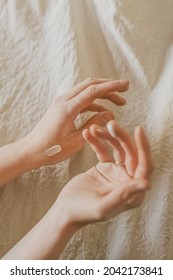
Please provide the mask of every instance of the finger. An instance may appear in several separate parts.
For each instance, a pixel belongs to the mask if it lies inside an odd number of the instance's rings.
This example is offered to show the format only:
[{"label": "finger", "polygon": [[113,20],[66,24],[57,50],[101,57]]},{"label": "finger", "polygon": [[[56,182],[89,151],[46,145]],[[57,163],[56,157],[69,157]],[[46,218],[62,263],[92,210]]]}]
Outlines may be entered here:
[{"label": "finger", "polygon": [[84,129],[82,133],[83,137],[88,143],[91,147],[95,153],[97,157],[100,162],[112,162],[113,160],[110,154],[108,149],[107,148],[104,143],[101,142],[98,138],[94,137],[88,129]]},{"label": "finger", "polygon": [[96,103],[92,103],[92,104],[82,110],[81,113],[84,112],[88,111],[95,112],[100,112],[109,110],[105,107],[101,105]]},{"label": "finger", "polygon": [[[88,106],[98,98],[100,98],[107,95],[108,93],[118,91],[120,92],[128,89],[128,81],[110,81],[100,84],[92,85],[87,88],[78,95],[76,96],[72,99],[68,101],[68,105],[70,110],[73,117],[74,118],[85,108]],[[116,104],[116,101],[113,102]]]},{"label": "finger", "polygon": [[94,124],[96,124],[102,127],[103,126],[105,126],[109,120],[114,119],[114,116],[112,112],[108,111],[103,111],[105,112],[100,112],[96,114],[86,121],[76,132],[76,141],[83,141],[82,132],[85,129],[89,129],[90,126]]},{"label": "finger", "polygon": [[140,127],[136,127],[134,136],[137,148],[138,156],[138,165],[135,174],[135,178],[149,178],[151,175],[153,170],[153,166],[151,152],[149,142],[146,136],[143,128],[139,126]]},{"label": "finger", "polygon": [[148,190],[150,189],[150,185],[148,181],[148,180],[141,179],[139,180],[133,180],[126,182],[122,184],[117,188],[116,189],[112,189],[108,194],[104,196],[101,202],[102,204],[102,208],[103,208],[105,212],[109,212],[114,209],[117,210],[118,207],[121,207],[127,205],[129,199],[136,195],[143,194]]},{"label": "finger", "polygon": [[134,141],[127,132],[120,127],[115,121],[111,121],[107,124],[107,128],[112,137],[116,138],[119,142],[123,149],[125,153],[125,163],[126,169],[129,175],[132,176],[133,176],[138,162],[137,153],[137,149]]},{"label": "finger", "polygon": [[107,142],[107,143],[113,150],[114,158],[117,160],[115,161],[124,162],[125,158],[124,150],[122,148],[118,140],[112,137],[106,128],[100,127],[97,125],[92,125],[90,129],[92,130],[92,134],[96,137]]},{"label": "finger", "polygon": [[142,192],[144,193],[135,194],[129,199],[128,200],[125,204],[125,206],[126,210],[127,210],[138,207],[142,204],[145,198],[145,196],[146,192]]},{"label": "finger", "polygon": [[113,79],[101,78],[88,78],[76,86],[66,95],[67,99],[68,100],[69,100],[77,95],[81,92],[85,90],[88,87],[92,85],[104,83],[112,80]]},{"label": "finger", "polygon": [[80,126],[79,133],[81,129],[82,132],[82,130],[87,128],[88,129],[91,125],[95,124],[102,127],[106,125],[109,121],[114,119],[114,114],[112,112],[108,111],[103,111],[105,112],[99,112],[97,113],[85,122],[81,128]]},{"label": "finger", "polygon": [[119,106],[122,106],[126,104],[126,99],[122,98],[124,97],[119,96],[117,92],[113,93],[109,93],[105,96],[101,97],[101,99],[106,99],[112,102],[113,103],[114,103]]},{"label": "finger", "polygon": [[104,112],[99,112],[97,113],[86,121],[84,124],[75,131],[75,136],[76,142],[80,143],[78,142],[84,143],[84,140],[82,136],[82,133],[84,129],[89,129],[89,128],[92,124],[96,124],[100,126],[101,127],[106,126],[107,122],[114,118],[114,116],[112,112],[108,111],[102,111]]}]

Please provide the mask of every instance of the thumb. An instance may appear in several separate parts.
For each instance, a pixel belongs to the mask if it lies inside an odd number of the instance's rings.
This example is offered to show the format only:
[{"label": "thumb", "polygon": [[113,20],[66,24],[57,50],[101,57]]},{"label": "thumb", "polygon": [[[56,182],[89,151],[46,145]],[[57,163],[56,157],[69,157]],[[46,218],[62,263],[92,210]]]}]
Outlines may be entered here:
[{"label": "thumb", "polygon": [[76,141],[80,142],[82,146],[85,142],[85,141],[83,137],[82,136],[82,132],[84,129],[88,129],[92,124],[95,124],[102,127],[106,126],[106,125],[109,121],[114,119],[115,118],[113,113],[109,111],[103,111],[98,113],[93,116],[82,125],[76,132]]},{"label": "thumb", "polygon": [[103,111],[105,112],[100,112],[96,114],[92,117],[81,127],[80,127],[79,131],[80,133],[85,129],[87,129],[93,124],[103,127],[106,126],[107,122],[109,122],[111,120],[115,119],[114,114],[112,112],[108,111]]},{"label": "thumb", "polygon": [[[126,205],[130,202],[139,195],[144,195],[146,191],[150,189],[150,183],[145,179],[139,179],[137,180],[133,180],[127,181],[123,183],[117,188],[114,189],[108,193],[108,194],[103,197],[102,202],[104,206],[107,211],[113,209]],[[142,203],[142,200],[139,201]],[[134,204],[134,206],[133,209],[135,206]]]}]

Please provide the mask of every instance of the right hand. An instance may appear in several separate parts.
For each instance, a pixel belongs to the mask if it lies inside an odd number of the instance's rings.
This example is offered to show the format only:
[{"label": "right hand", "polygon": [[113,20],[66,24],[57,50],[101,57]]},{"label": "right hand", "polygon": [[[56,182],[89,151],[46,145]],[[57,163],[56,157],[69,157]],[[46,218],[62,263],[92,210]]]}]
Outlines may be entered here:
[{"label": "right hand", "polygon": [[[123,97],[119,96],[119,93],[127,90],[130,83],[126,80],[119,81],[107,79],[88,79],[83,82],[72,89],[67,93],[57,97],[56,98],[35,128],[26,136],[26,145],[28,149],[28,156],[33,164],[32,168],[36,168],[45,165],[57,163],[69,157],[82,148],[85,142],[82,136],[83,129],[87,128],[92,124],[96,124],[104,127],[109,120],[114,119],[113,113],[107,110],[107,108],[94,102],[97,98],[106,99],[119,106],[125,105],[126,101]],[[86,112],[87,111],[92,111],[97,113],[89,119],[83,126],[77,129],[74,122],[77,116],[82,112]],[[50,156],[45,156],[45,151],[56,145],[60,145],[63,149],[54,155]]]}]

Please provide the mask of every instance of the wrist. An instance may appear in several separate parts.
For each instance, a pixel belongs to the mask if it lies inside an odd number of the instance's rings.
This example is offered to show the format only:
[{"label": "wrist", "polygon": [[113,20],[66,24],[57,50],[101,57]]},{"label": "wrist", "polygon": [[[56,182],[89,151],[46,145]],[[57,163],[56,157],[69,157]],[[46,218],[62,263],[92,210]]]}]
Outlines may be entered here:
[{"label": "wrist", "polygon": [[69,241],[78,229],[75,225],[76,224],[72,223],[70,218],[65,209],[66,206],[61,207],[61,205],[56,202],[54,204],[40,222],[39,230],[39,234],[37,235],[41,236],[43,233],[46,234],[46,245],[44,240],[43,240],[44,245],[43,245],[41,250],[43,249],[42,253],[37,257],[43,256],[40,258],[47,259],[55,259],[59,258],[59,257]]},{"label": "wrist", "polygon": [[55,203],[41,220],[19,241],[2,259],[56,259],[58,258],[68,242],[75,232],[76,230],[72,227],[64,209],[59,205]]},{"label": "wrist", "polygon": [[[25,147],[24,155],[26,160],[29,167],[29,169],[36,169],[41,167],[47,165],[53,164],[58,162],[57,156],[55,153],[55,156],[49,156],[45,154],[46,151],[56,145],[50,141],[44,141],[44,139],[38,139],[34,130],[33,131],[24,137]],[[55,158],[56,156],[56,160]]]},{"label": "wrist", "polygon": [[68,206],[64,204],[63,204],[57,199],[52,207],[49,211],[50,215],[52,216],[52,220],[55,220],[55,218],[58,222],[54,224],[55,230],[55,231],[61,229],[61,231],[63,231],[68,238],[71,238],[76,231],[80,229],[81,226],[79,225],[75,219],[72,219],[71,214],[68,210]]},{"label": "wrist", "polygon": [[20,174],[24,173],[28,171],[30,171],[35,168],[36,168],[36,165],[34,161],[34,158],[31,152],[29,139],[27,138],[29,137],[25,136],[14,143],[15,147],[14,148],[16,152],[17,156],[17,158],[16,162],[19,168]]},{"label": "wrist", "polygon": [[26,164],[25,164],[28,171],[33,169],[37,169],[43,166],[48,164],[47,158],[45,157],[44,153],[43,144],[40,139],[40,144],[37,139],[36,141],[34,140],[38,138],[33,134],[35,133],[31,132],[22,139],[23,143],[23,144],[25,147],[25,148],[22,155]]},{"label": "wrist", "polygon": [[13,143],[8,144],[0,148],[0,158],[1,162],[0,169],[0,179],[1,185],[2,185],[13,179],[18,176],[28,171],[33,169],[33,164],[29,156],[27,148],[27,142],[25,138],[25,137]]}]

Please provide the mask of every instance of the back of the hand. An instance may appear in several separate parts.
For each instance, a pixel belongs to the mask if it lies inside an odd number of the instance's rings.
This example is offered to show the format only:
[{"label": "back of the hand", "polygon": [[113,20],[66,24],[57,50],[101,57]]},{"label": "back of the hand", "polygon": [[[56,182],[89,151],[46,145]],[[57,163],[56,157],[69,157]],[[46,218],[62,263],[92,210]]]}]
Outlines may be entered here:
[{"label": "back of the hand", "polygon": [[[108,79],[88,79],[83,82],[74,88],[68,93],[56,98],[35,128],[26,136],[26,140],[28,152],[28,157],[30,157],[34,165],[33,169],[41,166],[59,162],[69,157],[80,149],[84,144],[84,140],[82,134],[83,129],[87,128],[92,124],[97,124],[103,127],[109,120],[114,119],[114,115],[104,107],[94,102],[97,98],[106,99],[120,106],[126,103],[124,98],[121,97],[116,93],[126,91],[128,88],[128,81],[116,81]],[[77,129],[74,122],[77,116],[81,113],[87,111],[97,112],[94,116],[89,119],[83,126]],[[61,151],[49,156],[44,152],[57,145],[61,148]]]}]

